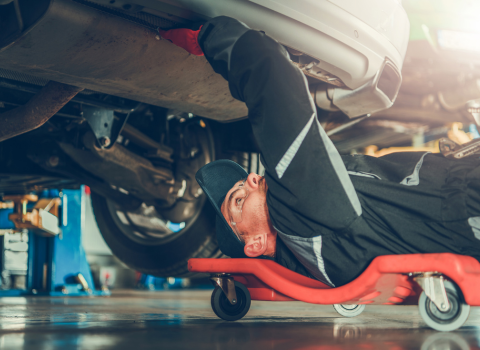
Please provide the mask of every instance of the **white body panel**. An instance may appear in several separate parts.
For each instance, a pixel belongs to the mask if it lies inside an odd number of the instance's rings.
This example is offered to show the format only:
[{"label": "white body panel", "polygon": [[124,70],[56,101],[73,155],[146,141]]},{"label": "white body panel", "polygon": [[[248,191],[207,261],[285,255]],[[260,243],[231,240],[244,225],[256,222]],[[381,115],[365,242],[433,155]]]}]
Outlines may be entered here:
[{"label": "white body panel", "polygon": [[298,50],[319,60],[318,67],[340,78],[350,89],[356,89],[374,78],[387,57],[400,71],[402,67],[409,36],[409,23],[406,13],[398,0],[259,0],[174,0],[178,3],[202,15],[209,17],[224,15],[236,18],[252,28],[264,31],[284,45]]}]

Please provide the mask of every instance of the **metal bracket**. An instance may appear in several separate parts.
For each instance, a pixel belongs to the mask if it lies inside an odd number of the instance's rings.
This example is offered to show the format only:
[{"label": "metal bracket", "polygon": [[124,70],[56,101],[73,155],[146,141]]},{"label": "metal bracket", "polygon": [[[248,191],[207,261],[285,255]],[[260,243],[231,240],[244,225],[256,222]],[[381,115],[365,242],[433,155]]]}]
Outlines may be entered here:
[{"label": "metal bracket", "polygon": [[103,148],[108,148],[113,145],[117,139],[127,120],[130,114],[119,114],[115,115],[113,110],[98,108],[84,105],[82,108],[83,116],[87,121],[100,145]]},{"label": "metal bracket", "polygon": [[450,303],[449,303],[444,284],[444,277],[440,274],[436,272],[427,272],[425,273],[411,274],[415,277],[412,278],[418,283],[425,293],[430,299],[437,307],[440,311],[445,312],[450,311]]},{"label": "metal bracket", "polygon": [[227,298],[229,300],[230,304],[235,305],[237,302],[236,290],[235,289],[234,280],[230,275],[226,274],[215,274],[210,276],[210,278],[214,285],[215,286],[219,286],[222,290]]}]

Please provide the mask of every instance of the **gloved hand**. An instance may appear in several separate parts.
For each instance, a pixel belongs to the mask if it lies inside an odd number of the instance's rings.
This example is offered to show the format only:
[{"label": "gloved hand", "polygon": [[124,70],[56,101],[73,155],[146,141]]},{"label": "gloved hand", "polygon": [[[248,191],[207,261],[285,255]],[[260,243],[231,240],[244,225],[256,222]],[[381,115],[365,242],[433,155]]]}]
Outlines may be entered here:
[{"label": "gloved hand", "polygon": [[199,56],[203,56],[204,54],[198,43],[198,36],[200,32],[202,27],[197,30],[193,30],[185,28],[182,28],[167,30],[166,31],[161,29],[158,30],[160,35],[174,44],[184,49],[191,54]]}]

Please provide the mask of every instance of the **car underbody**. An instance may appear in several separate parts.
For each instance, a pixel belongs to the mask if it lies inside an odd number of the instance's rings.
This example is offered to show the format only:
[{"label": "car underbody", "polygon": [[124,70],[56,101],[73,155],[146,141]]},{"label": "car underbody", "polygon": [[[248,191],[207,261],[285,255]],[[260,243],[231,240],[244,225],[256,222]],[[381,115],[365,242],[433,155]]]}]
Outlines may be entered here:
[{"label": "car underbody", "polygon": [[[235,160],[251,171],[262,172],[260,158],[248,120],[246,106],[230,95],[227,82],[213,71],[205,58],[191,55],[158,36],[156,28],[166,29],[184,26],[195,26],[209,18],[166,1],[156,1],[18,0],[0,0],[0,185],[0,195],[25,194],[49,188],[70,188],[85,184],[92,188],[94,208],[101,231],[114,253],[130,266],[144,272],[166,276],[185,275],[187,258],[222,256],[215,244],[213,214],[193,176],[199,168],[214,159],[227,158]],[[480,96],[480,70],[456,60],[445,59],[435,65],[430,62],[437,53],[410,46],[402,69],[403,84],[391,108],[360,116],[349,116],[328,98],[332,89],[354,90],[333,73],[321,68],[318,59],[289,47],[293,62],[306,74],[310,89],[317,100],[319,119],[341,153],[363,152],[369,144],[379,147],[410,146],[420,138],[423,143],[446,135],[451,122],[472,123],[472,115],[465,106],[467,102]],[[184,229],[175,233],[168,223],[181,223]]]}]

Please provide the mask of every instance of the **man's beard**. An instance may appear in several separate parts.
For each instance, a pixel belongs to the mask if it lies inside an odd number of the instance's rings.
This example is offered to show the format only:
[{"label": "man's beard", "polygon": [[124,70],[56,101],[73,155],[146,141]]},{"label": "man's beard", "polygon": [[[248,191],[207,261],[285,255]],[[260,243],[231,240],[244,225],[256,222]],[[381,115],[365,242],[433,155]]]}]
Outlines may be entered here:
[{"label": "man's beard", "polygon": [[261,178],[258,182],[258,186],[259,190],[262,194],[266,195],[266,194],[268,187],[265,180],[265,177],[261,177]]},{"label": "man's beard", "polygon": [[266,198],[266,194],[268,189],[268,187],[265,180],[265,177],[261,177],[258,181],[258,191],[262,196],[262,201],[259,202],[255,207],[254,215],[255,219],[256,220],[260,220],[265,217],[269,220],[269,216]]}]

